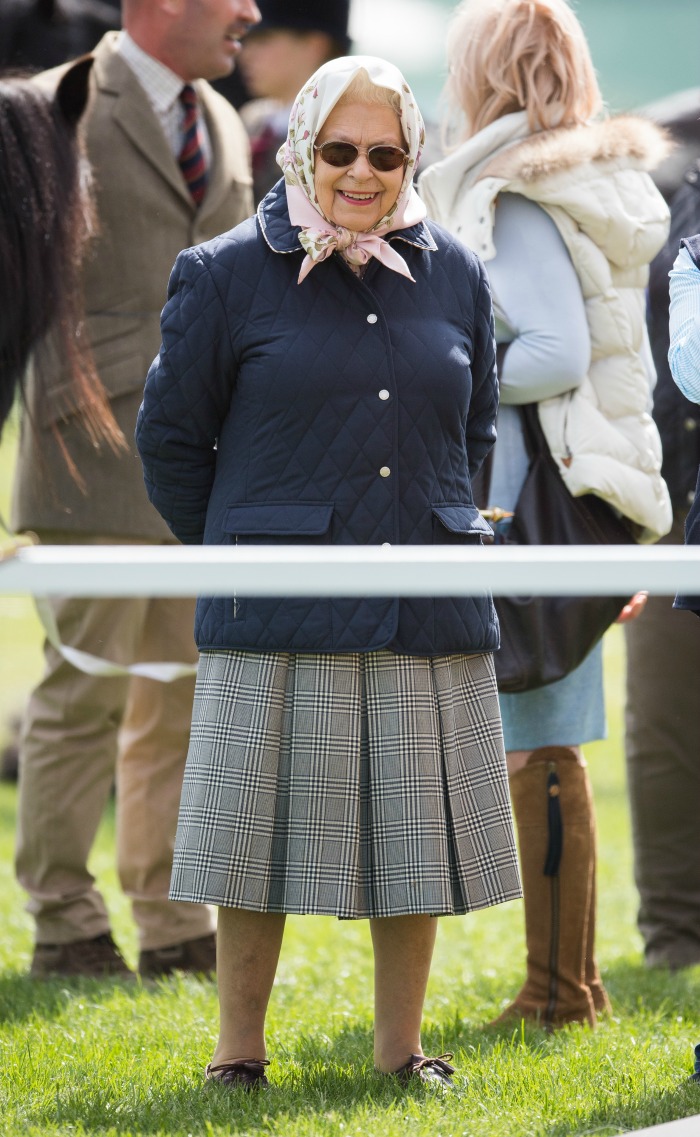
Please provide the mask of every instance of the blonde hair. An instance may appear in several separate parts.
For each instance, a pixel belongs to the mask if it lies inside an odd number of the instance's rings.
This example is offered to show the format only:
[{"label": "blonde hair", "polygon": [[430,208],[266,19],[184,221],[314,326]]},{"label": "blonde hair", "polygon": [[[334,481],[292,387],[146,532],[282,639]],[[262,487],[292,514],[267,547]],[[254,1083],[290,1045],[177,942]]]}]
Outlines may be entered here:
[{"label": "blonde hair", "polygon": [[450,107],[466,119],[465,137],[469,137],[504,115],[525,109],[531,130],[582,124],[602,108],[602,98],[584,32],[576,16],[565,0],[462,0],[454,13],[449,29],[447,46],[449,74],[445,92]]}]

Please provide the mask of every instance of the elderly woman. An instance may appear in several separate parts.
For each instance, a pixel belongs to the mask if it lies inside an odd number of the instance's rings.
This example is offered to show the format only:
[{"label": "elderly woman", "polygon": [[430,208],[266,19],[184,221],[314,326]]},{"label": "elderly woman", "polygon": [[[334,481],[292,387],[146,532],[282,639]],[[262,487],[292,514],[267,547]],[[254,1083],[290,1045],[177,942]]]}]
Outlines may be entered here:
[{"label": "elderly woman", "polygon": [[[210,544],[476,544],[489,529],[473,503],[471,480],[493,443],[497,392],[490,294],[480,260],[430,222],[411,184],[424,136],[421,115],[400,72],[371,56],[333,60],[318,71],[298,96],[279,160],[285,174],[249,221],[210,243],[180,254],[162,320],[163,347],[149,374],[137,432],[150,497],[182,542]],[[173,875],[172,897],[219,905],[218,960],[221,1030],[208,1075],[227,1084],[265,1084],[264,1020],[288,912],[369,918],[375,959],[375,1064],[382,1072],[450,1084],[451,1065],[422,1055],[420,1026],[438,915],[468,912],[518,896],[519,886],[492,656],[499,634],[491,598],[311,599],[202,598],[198,603],[196,630],[201,659]]]},{"label": "elderly woman", "polygon": [[[671,506],[660,472],[661,443],[649,413],[653,373],[644,322],[647,265],[664,242],[669,213],[647,172],[667,151],[663,135],[649,122],[632,117],[592,120],[603,105],[583,30],[565,0],[465,0],[456,10],[450,31],[448,92],[464,126],[461,145],[420,177],[420,191],[432,215],[486,259],[496,313],[501,405],[491,474],[490,501],[511,511],[529,467],[518,404],[537,404],[540,424],[566,486],[573,495],[595,493],[633,523],[641,540],[655,540],[671,528]],[[500,697],[523,876],[527,949],[527,980],[502,1019],[531,1018],[550,1029],[572,1020],[595,1024],[597,1014],[609,1006],[594,955],[596,849],[592,795],[580,745],[605,734],[600,644],[569,676],[546,687]],[[622,618],[632,618],[644,604],[639,595],[625,607]]]}]

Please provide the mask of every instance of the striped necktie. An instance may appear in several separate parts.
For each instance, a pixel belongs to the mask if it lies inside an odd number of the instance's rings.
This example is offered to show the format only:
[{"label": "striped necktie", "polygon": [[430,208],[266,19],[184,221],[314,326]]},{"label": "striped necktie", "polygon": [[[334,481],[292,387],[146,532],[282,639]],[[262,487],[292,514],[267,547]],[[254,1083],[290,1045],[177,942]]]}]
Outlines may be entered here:
[{"label": "striped necktie", "polygon": [[203,146],[197,95],[193,87],[187,83],[182,89],[179,97],[185,111],[182,126],[183,143],[178,159],[187,186],[194,203],[199,206],[204,198],[208,181],[208,171]]}]

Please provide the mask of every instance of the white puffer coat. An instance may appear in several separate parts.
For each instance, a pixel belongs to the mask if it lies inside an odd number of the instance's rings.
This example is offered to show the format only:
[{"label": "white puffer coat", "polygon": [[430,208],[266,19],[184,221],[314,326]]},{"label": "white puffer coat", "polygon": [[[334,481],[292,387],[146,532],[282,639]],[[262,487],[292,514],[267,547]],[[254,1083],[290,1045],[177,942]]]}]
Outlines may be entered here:
[{"label": "white puffer coat", "polygon": [[661,474],[661,442],[650,412],[649,375],[641,354],[645,335],[645,291],[649,263],[666,239],[669,210],[647,173],[667,154],[666,136],[648,120],[626,115],[583,126],[529,134],[524,111],[498,119],[420,177],[419,189],[431,217],[455,233],[486,261],[494,257],[493,233],[496,199],[501,192],[518,193],[540,205],[556,224],[570,255],[582,289],[591,339],[592,357],[589,375],[576,390],[540,402],[539,411],[544,433],[567,487],[574,496],[593,491],[640,527],[639,539],[650,543],[669,531],[673,517],[670,498]]}]

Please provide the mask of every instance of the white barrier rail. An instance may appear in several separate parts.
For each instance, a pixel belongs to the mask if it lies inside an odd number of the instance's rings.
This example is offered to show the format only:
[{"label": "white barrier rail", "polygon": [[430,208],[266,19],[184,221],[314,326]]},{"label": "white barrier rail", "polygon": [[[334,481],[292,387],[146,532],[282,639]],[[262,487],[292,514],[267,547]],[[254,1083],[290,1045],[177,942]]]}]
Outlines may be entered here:
[{"label": "white barrier rail", "polygon": [[256,596],[444,596],[473,595],[488,590],[497,595],[612,594],[626,597],[641,589],[657,594],[700,594],[700,547],[665,546],[540,546],[536,547],[472,546],[248,546],[244,547],[158,546],[74,546],[25,546],[0,563],[0,595],[149,596],[219,595]]}]

